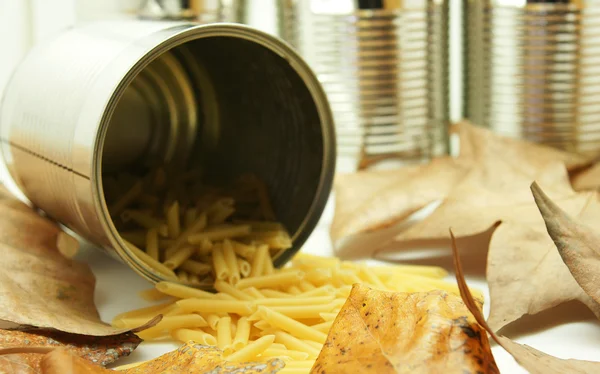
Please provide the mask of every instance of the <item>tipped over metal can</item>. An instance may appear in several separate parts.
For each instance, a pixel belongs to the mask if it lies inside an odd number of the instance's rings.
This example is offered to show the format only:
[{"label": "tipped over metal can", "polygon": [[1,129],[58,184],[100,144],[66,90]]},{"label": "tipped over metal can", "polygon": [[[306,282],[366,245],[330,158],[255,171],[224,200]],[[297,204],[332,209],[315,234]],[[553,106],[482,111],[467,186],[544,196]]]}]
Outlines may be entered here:
[{"label": "tipped over metal can", "polygon": [[126,22],[103,22],[73,29],[33,49],[13,74],[0,106],[0,149],[13,179],[30,201],[49,215],[128,264],[147,279],[154,281],[165,279],[133,254],[119,234],[109,213],[103,183],[104,172],[133,172],[152,163],[177,166],[185,164],[201,168],[218,177],[233,177],[248,172],[260,177],[267,186],[277,219],[284,224],[294,245],[275,259],[275,265],[282,265],[299,249],[315,227],[327,201],[333,179],[335,156],[335,138],[331,113],[323,90],[309,67],[289,46],[274,37],[243,25],[227,24],[198,25],[144,21]]}]

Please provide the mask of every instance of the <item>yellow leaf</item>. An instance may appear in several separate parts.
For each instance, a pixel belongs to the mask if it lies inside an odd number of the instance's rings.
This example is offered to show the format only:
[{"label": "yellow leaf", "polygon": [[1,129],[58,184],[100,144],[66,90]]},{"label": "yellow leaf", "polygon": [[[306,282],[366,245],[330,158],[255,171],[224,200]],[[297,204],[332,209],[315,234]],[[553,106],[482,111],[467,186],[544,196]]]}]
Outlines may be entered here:
[{"label": "yellow leaf", "polygon": [[375,290],[358,284],[353,286],[350,296],[333,324],[326,342],[313,368],[311,373],[375,373],[379,374],[394,373],[498,373],[489,345],[486,333],[478,325],[459,297],[442,291],[434,291],[423,293],[394,293]]}]

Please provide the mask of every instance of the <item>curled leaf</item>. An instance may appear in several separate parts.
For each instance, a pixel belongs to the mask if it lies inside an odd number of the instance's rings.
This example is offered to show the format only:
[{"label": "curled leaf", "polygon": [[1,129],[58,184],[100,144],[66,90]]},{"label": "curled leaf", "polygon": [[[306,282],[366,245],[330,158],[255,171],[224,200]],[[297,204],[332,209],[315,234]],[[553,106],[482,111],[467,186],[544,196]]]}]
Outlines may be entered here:
[{"label": "curled leaf", "polygon": [[[563,261],[567,266],[575,279],[585,292],[598,303],[600,303],[600,282],[598,278],[600,271],[600,236],[582,221],[577,221],[564,211],[545,194],[538,184],[534,182],[531,188],[537,206],[544,220],[548,233],[554,242]],[[586,221],[597,223],[600,218],[600,206],[595,195],[591,200],[587,210]]]},{"label": "curled leaf", "polygon": [[74,243],[65,240],[58,225],[9,195],[6,191],[0,188],[0,205],[2,212],[0,219],[0,253],[2,260],[0,264],[0,320],[3,328],[24,325],[29,325],[44,328],[51,328],[71,333],[97,336],[119,334],[123,332],[101,321],[94,303],[95,278],[88,266],[63,256],[60,251],[73,252]]},{"label": "curled leaf", "polygon": [[332,240],[336,246],[343,248],[342,244],[336,242],[353,235],[388,227],[405,219],[412,214],[432,202],[445,198],[452,188],[467,171],[460,161],[449,157],[443,157],[426,164],[406,167],[398,170],[388,171],[365,171],[357,173],[337,176],[335,181],[336,205],[335,217],[332,223],[330,232]]},{"label": "curled leaf", "polygon": [[396,293],[374,290],[356,283],[353,287],[349,297],[336,319],[331,329],[326,342],[311,372],[316,373],[429,373],[433,372],[454,373],[499,373],[491,352],[486,334],[475,321],[458,297],[441,291],[433,291],[425,293]]},{"label": "curled leaf", "polygon": [[[0,330],[0,368],[13,367],[19,367],[19,373],[41,373],[41,362],[44,354],[56,349],[68,350],[72,354],[99,365],[108,365],[121,357],[129,355],[138,345],[142,340],[131,332],[103,337],[89,336],[72,334],[46,329],[36,329],[28,331],[8,330]],[[10,369],[5,371],[11,373]]]},{"label": "curled leaf", "polygon": [[600,362],[595,362],[569,359],[567,360],[557,358],[546,354],[529,346],[519,344],[505,337],[495,334],[493,330],[487,323],[479,307],[470,292],[465,280],[454,235],[450,230],[456,276],[461,296],[465,304],[476,320],[478,324],[486,330],[498,344],[511,354],[520,365],[533,374],[552,374],[575,373],[583,374],[588,373],[596,373],[600,372]]}]

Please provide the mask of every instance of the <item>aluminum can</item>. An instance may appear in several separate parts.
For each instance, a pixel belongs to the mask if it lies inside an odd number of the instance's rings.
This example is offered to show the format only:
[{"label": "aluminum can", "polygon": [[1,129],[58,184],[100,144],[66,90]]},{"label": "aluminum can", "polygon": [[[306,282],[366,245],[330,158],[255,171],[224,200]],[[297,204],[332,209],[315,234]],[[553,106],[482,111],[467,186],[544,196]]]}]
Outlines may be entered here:
[{"label": "aluminum can", "polygon": [[158,282],[161,278],[128,250],[109,215],[102,182],[103,171],[134,171],[149,163],[200,166],[210,175],[221,178],[251,172],[266,181],[276,216],[290,232],[294,245],[276,259],[275,265],[282,265],[299,249],[315,227],[328,199],[335,168],[335,137],[332,117],[325,94],[312,71],[293,49],[277,38],[243,25],[225,23],[206,25],[144,21],[99,22],[72,29],[33,49],[17,69],[7,87],[0,108],[0,149],[12,178],[31,203],[74,231],[125,262],[147,279]]}]

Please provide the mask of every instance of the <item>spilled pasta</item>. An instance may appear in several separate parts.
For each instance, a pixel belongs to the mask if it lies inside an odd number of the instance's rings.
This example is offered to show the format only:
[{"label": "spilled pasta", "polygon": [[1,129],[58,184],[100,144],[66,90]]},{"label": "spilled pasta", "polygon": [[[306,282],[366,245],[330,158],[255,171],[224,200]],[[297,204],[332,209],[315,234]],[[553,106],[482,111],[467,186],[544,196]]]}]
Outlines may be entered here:
[{"label": "spilled pasta", "polygon": [[334,321],[349,295],[353,284],[359,283],[378,290],[402,292],[417,292],[441,289],[458,294],[458,287],[442,279],[448,274],[442,268],[425,266],[374,266],[299,253],[282,269],[273,268],[273,260],[293,244],[284,226],[276,221],[264,183],[253,175],[244,175],[229,188],[206,187],[192,172],[167,184],[166,174],[159,168],[141,180],[126,177],[104,178],[107,196],[118,197],[108,206],[114,222],[131,252],[166,280],[156,284],[155,288],[142,292],[141,296],[150,301],[167,300],[159,304],[117,315],[113,320],[113,326],[121,328],[137,327],[160,313],[164,317],[157,325],[138,334],[145,340],[173,339],[186,343],[190,341],[219,347],[230,362],[258,361],[276,357],[286,361],[286,366],[280,373],[308,373],[319,354]]}]

